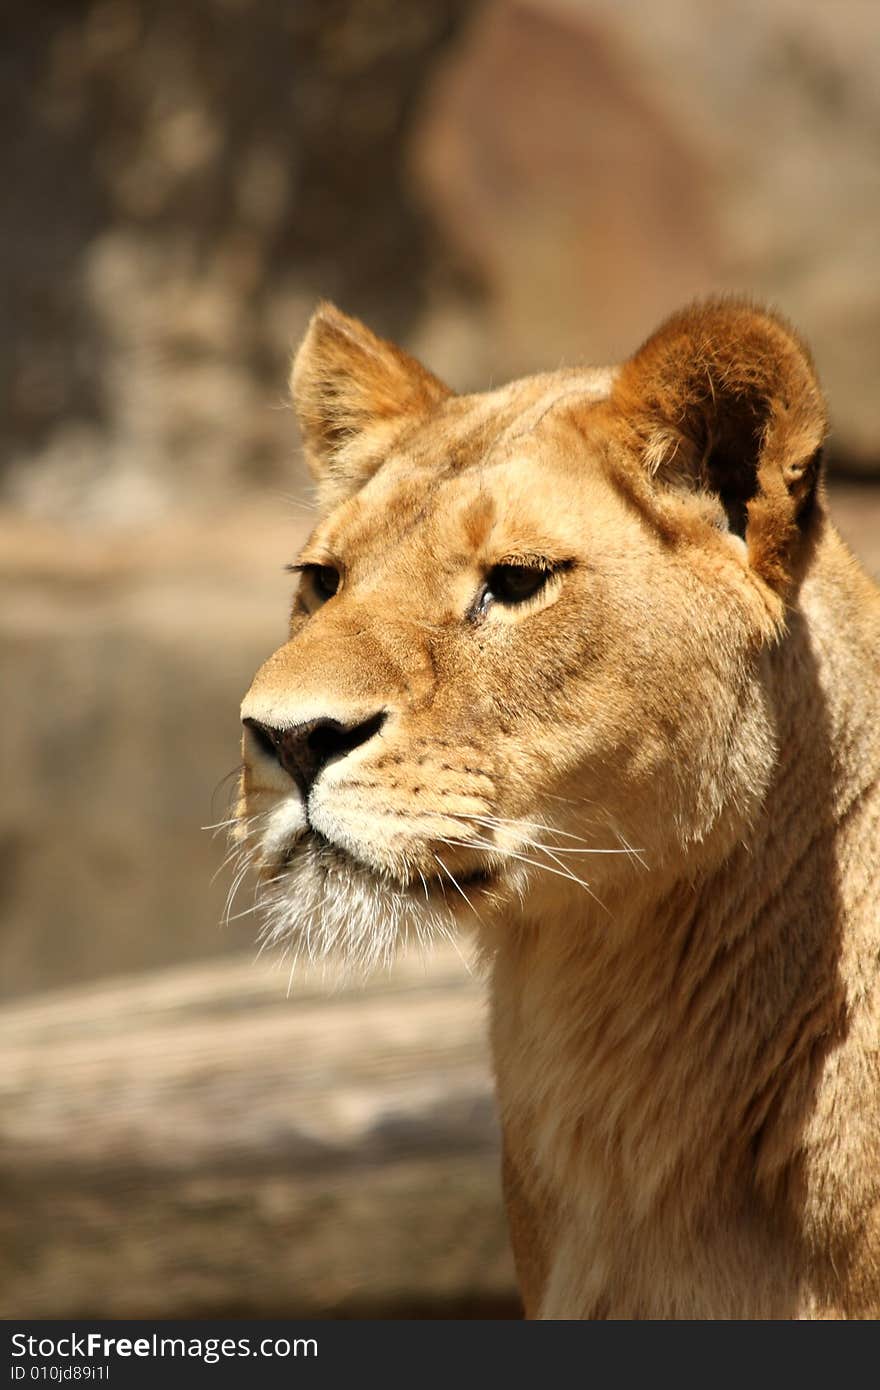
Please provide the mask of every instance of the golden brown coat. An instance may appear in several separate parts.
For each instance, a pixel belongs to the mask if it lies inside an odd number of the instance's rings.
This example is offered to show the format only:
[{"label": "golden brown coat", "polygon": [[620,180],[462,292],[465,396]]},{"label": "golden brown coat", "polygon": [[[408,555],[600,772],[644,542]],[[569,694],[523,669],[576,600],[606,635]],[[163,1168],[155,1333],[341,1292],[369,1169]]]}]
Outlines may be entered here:
[{"label": "golden brown coat", "polygon": [[492,1040],[504,1141],[504,1184],[516,1260],[530,1317],[859,1317],[880,1315],[880,790],[880,602],[828,519],[821,477],[825,408],[807,350],[783,320],[744,301],[713,300],[676,314],[622,368],[562,370],[473,397],[457,397],[409,357],[327,305],[317,312],[294,366],[294,398],[326,513],[304,550],[289,640],[260,670],[245,701],[245,758],[238,838],[262,866],[270,937],[371,962],[389,953],[400,936],[471,923],[491,968]]}]

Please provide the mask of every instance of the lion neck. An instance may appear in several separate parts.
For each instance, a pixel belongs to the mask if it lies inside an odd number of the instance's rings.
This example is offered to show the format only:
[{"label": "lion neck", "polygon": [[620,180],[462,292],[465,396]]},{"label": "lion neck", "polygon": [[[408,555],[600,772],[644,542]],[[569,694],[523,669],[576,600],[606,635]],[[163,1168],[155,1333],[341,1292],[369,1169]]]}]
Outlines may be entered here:
[{"label": "lion neck", "polygon": [[[683,862],[678,870],[647,871],[601,909],[585,897],[581,912],[529,926],[513,923],[495,941],[492,976],[492,1033],[503,1129],[518,1168],[558,1213],[588,1217],[595,1241],[613,1223],[608,1249],[623,1250],[621,1235],[652,1223],[669,1248],[700,1224],[729,1221],[742,1230],[745,1212],[761,1226],[770,1211],[790,1213],[795,1240],[803,1154],[824,1062],[846,1028],[847,992],[843,981],[858,953],[858,918],[848,865],[861,862],[873,828],[858,821],[861,790],[878,772],[877,734],[846,697],[845,641],[823,642],[823,586],[820,579],[792,619],[787,638],[774,655],[774,702],[778,759],[771,787],[758,816],[717,863]],[[843,767],[829,752],[846,740],[861,751]]]}]

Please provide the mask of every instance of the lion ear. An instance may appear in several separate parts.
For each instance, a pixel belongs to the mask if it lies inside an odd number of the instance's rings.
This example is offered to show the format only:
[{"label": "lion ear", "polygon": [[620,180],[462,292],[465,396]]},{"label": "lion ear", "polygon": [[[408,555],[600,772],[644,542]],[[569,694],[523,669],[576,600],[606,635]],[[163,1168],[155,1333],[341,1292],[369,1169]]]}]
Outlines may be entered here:
[{"label": "lion ear", "polygon": [[328,302],[317,308],[294,359],[290,381],[293,402],[303,436],[308,463],[319,484],[322,503],[333,505],[362,486],[380,465],[391,442],[406,424],[427,416],[452,392],[405,351],[377,336],[358,320],[346,315]]},{"label": "lion ear", "polygon": [[746,301],[717,299],[695,304],[667,320],[620,370],[612,394],[630,442],[639,452],[648,471],[661,487],[714,494],[721,501],[730,530],[745,539],[751,564],[773,587],[783,592],[792,579],[798,547],[815,499],[827,422],[825,403],[808,350],[785,320]]}]

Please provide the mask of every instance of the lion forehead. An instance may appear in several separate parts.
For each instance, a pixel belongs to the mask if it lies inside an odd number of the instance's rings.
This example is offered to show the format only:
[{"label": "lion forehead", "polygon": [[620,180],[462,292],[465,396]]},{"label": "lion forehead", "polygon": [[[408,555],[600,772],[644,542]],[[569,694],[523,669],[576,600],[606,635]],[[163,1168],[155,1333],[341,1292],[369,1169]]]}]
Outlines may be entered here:
[{"label": "lion forehead", "polygon": [[[494,540],[497,547],[547,549],[560,542],[575,543],[572,507],[595,512],[599,491],[610,491],[605,476],[590,477],[590,455],[581,437],[574,448],[574,428],[566,411],[604,401],[614,371],[599,368],[530,379],[479,396],[456,398],[455,407],[435,418],[403,441],[363,487],[336,507],[315,532],[329,552],[342,556],[387,558],[409,540],[420,554],[431,554],[431,546],[453,547],[457,562]],[[564,470],[565,476],[550,483],[553,468]]]}]

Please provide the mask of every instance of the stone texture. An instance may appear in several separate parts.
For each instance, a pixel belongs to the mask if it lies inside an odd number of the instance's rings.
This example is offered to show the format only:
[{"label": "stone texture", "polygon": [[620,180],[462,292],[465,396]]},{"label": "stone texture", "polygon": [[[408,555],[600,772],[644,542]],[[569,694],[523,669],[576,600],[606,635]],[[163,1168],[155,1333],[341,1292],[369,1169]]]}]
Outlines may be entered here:
[{"label": "stone texture", "polygon": [[[304,516],[288,506],[276,511],[213,517],[212,527],[169,524],[138,536],[77,533],[0,516],[0,653],[4,698],[0,753],[4,774],[0,796],[0,996],[241,948],[255,939],[252,918],[220,927],[230,876],[221,868],[226,842],[201,828],[224,818],[239,757],[238,705],[256,667],[284,638],[290,582],[281,565],[295,554],[304,534]],[[248,906],[249,890],[243,885],[235,910]]]},{"label": "stone texture", "polygon": [[317,296],[333,296],[390,332],[405,333],[419,309],[432,256],[433,236],[412,195],[405,172],[405,135],[424,75],[470,6],[470,0],[424,0],[406,7],[393,0],[149,0],[45,0],[7,14],[0,70],[0,177],[7,192],[0,234],[0,282],[5,306],[0,332],[0,497],[35,515],[126,523],[198,505],[204,491],[287,481],[293,447],[283,403],[289,353]]},{"label": "stone texture", "polygon": [[56,991],[0,1008],[0,1177],[5,1197],[0,1216],[0,1315],[9,1318],[288,1316],[515,1316],[518,1309],[501,1200],[499,1145],[479,985],[448,946],[424,958],[409,958],[365,985],[329,992],[321,971],[299,970],[290,999],[285,997],[286,972],[246,959],[157,972],[134,981]]},{"label": "stone texture", "polygon": [[432,79],[413,158],[431,210],[464,261],[489,289],[488,318],[473,317],[467,370],[511,372],[562,360],[608,361],[631,350],[665,312],[706,290],[744,290],[777,304],[811,341],[833,407],[833,456],[851,468],[875,469],[880,461],[880,282],[875,269],[880,207],[880,97],[874,59],[880,39],[880,10],[859,0],[829,6],[817,1],[680,0],[652,7],[624,0],[495,0],[484,8]]}]

